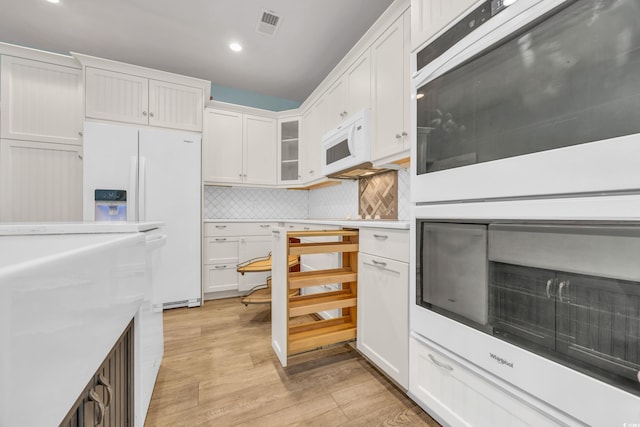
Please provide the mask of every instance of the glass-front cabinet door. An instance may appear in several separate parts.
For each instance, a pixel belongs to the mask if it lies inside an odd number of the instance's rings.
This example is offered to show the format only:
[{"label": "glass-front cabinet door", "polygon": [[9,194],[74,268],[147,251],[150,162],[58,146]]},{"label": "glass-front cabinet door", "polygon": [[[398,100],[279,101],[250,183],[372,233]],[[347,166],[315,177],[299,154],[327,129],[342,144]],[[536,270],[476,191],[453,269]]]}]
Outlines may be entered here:
[{"label": "glass-front cabinet door", "polygon": [[300,125],[301,121],[299,117],[279,119],[278,134],[279,147],[278,176],[278,184],[297,184],[301,182],[300,147]]}]

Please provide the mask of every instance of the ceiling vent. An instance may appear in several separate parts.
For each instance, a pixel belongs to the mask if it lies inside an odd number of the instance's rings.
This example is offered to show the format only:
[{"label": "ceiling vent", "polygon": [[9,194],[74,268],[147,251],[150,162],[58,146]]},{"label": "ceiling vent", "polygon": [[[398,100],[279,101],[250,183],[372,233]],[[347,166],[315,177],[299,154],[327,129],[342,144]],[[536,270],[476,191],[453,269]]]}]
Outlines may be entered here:
[{"label": "ceiling vent", "polygon": [[256,28],[256,30],[258,33],[272,37],[274,37],[279,25],[281,18],[272,11],[263,11],[262,14],[261,19]]}]

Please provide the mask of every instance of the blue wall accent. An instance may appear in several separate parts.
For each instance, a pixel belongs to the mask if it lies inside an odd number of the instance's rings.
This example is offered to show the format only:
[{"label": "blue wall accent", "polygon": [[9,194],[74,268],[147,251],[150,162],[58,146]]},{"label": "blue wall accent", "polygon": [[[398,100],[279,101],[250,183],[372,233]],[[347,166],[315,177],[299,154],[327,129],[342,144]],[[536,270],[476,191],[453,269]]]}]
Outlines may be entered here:
[{"label": "blue wall accent", "polygon": [[214,101],[218,101],[258,108],[273,111],[283,111],[297,108],[302,104],[300,102],[281,98],[220,85],[212,83],[211,92]]}]

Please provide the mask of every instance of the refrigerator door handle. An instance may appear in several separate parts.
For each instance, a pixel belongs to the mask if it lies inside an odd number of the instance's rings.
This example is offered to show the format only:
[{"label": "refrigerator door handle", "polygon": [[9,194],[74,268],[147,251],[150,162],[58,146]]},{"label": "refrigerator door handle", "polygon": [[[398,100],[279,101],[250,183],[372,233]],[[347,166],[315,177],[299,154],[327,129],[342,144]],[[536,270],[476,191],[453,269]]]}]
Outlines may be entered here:
[{"label": "refrigerator door handle", "polygon": [[131,156],[129,163],[129,191],[127,195],[127,220],[132,221],[138,221],[137,202],[136,204],[137,197],[136,190],[138,186],[138,160],[137,156]]},{"label": "refrigerator door handle", "polygon": [[139,173],[139,188],[138,207],[139,211],[138,220],[141,221],[146,221],[146,215],[145,208],[146,202],[145,198],[146,194],[146,157],[140,157],[139,160],[140,164]]}]

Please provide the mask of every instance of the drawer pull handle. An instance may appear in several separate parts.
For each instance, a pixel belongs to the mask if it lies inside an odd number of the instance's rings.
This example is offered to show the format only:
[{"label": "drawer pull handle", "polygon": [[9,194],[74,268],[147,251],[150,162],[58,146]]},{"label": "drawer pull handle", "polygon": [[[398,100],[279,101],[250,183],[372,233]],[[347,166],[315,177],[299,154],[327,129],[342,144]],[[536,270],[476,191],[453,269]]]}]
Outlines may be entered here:
[{"label": "drawer pull handle", "polygon": [[97,418],[94,413],[94,418],[95,426],[101,426],[104,420],[105,410],[105,405],[101,400],[99,395],[92,388],[88,393],[88,399],[96,403],[98,411],[97,412]]},{"label": "drawer pull handle", "polygon": [[440,368],[444,369],[448,371],[453,371],[453,367],[450,367],[452,366],[440,362],[431,354],[428,355],[428,356],[433,363]]},{"label": "drawer pull handle", "polygon": [[216,225],[215,228],[219,229],[223,229],[227,227],[226,225]]},{"label": "drawer pull handle", "polygon": [[310,230],[310,227],[304,227],[304,230]]},{"label": "drawer pull handle", "polygon": [[105,389],[106,391],[106,398],[104,404],[105,407],[109,407],[110,403],[112,399],[112,387],[102,373],[101,372],[98,376],[98,384],[102,385]]},{"label": "drawer pull handle", "polygon": [[280,233],[280,231],[278,230],[272,230],[272,233],[276,235],[279,235]]},{"label": "drawer pull handle", "polygon": [[374,260],[376,259],[372,259],[373,264],[377,266],[384,267],[388,266],[386,262],[378,261]]},{"label": "drawer pull handle", "polygon": [[225,241],[228,239],[226,238],[215,238],[215,241]]},{"label": "drawer pull handle", "polygon": [[382,240],[386,240],[388,237],[387,235],[375,234],[374,233],[374,238]]},{"label": "drawer pull handle", "polygon": [[227,265],[219,265],[215,266],[215,269],[222,269],[227,268]]},{"label": "drawer pull handle", "polygon": [[261,224],[260,227],[264,228],[268,228],[271,226],[268,224]]}]

